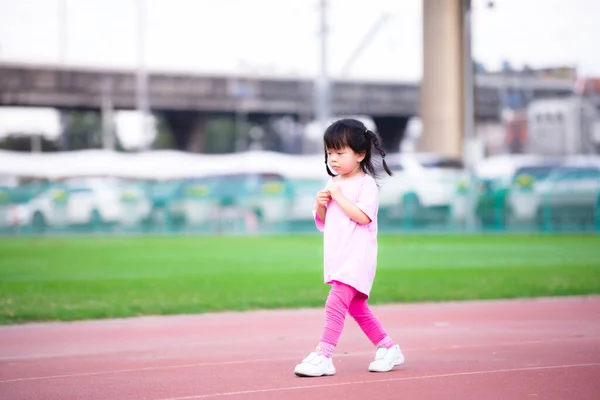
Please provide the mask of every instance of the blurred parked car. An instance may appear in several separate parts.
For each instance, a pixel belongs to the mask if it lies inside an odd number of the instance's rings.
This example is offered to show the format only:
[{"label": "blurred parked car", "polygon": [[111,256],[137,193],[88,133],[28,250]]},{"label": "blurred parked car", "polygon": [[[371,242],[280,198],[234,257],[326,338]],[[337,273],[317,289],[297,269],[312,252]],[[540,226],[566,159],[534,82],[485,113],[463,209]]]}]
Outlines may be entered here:
[{"label": "blurred parked car", "polygon": [[509,186],[506,190],[506,195],[504,211],[506,224],[511,225],[529,225],[535,222],[535,217],[540,205],[541,199],[538,188],[544,182],[556,172],[561,170],[560,162],[548,162],[537,165],[530,165],[518,168],[515,173]]},{"label": "blurred parked car", "polygon": [[27,213],[23,205],[36,196],[48,189],[51,185],[46,181],[33,181],[31,182],[12,182],[10,185],[5,183],[0,188],[0,228],[6,228],[8,227],[15,228],[25,225],[27,218]]},{"label": "blurred parked car", "polygon": [[543,228],[556,228],[589,227],[600,222],[600,163],[599,158],[594,159],[569,161],[557,168],[542,182],[536,188],[534,192],[537,198],[537,206],[534,217],[538,225]]},{"label": "blurred parked car", "polygon": [[293,200],[291,184],[279,174],[273,173],[236,173],[232,174],[214,175],[202,178],[186,180],[179,187],[173,198],[167,206],[168,217],[174,226],[179,227],[183,225],[192,226],[197,226],[207,222],[226,219],[247,219],[248,225],[256,224],[267,225],[285,221],[290,214]]},{"label": "blurred parked car", "polygon": [[168,229],[172,228],[172,222],[169,213],[169,205],[176,197],[185,181],[177,179],[170,179],[162,181],[151,181],[143,182],[142,186],[151,205],[150,210],[147,216],[142,222],[143,227],[148,230],[163,229]]},{"label": "blurred parked car", "polygon": [[475,211],[476,216],[481,226],[485,227],[504,228],[509,220],[509,208],[507,204],[507,198],[512,186],[516,188],[525,183],[524,175],[516,180],[516,176],[522,171],[536,171],[542,176],[553,167],[561,162],[561,158],[533,155],[525,155],[518,154],[491,157],[479,163],[476,167],[473,183],[477,188]]},{"label": "blurred parked car", "polygon": [[403,153],[386,155],[386,162],[392,171],[394,175],[389,178],[383,171],[380,176],[385,177],[380,184],[380,211],[381,219],[401,219],[405,221],[419,223],[434,221],[444,221],[448,218],[452,202],[458,183],[465,174],[462,163],[459,159],[432,154],[422,153]]},{"label": "blurred parked car", "polygon": [[94,180],[88,181],[74,181],[57,184],[20,206],[24,224],[30,225],[39,230],[43,230],[48,227],[86,225],[93,227],[100,227],[110,224],[135,224],[143,219],[150,209],[150,205],[142,190],[120,183],[111,183]]}]

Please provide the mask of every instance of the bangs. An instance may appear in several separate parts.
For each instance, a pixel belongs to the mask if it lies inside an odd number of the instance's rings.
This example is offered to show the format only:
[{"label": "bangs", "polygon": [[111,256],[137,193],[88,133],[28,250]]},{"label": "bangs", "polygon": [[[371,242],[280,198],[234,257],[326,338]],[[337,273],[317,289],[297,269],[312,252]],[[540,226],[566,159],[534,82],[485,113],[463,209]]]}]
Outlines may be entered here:
[{"label": "bangs", "polygon": [[334,123],[325,131],[324,138],[324,142],[326,149],[339,150],[346,147],[349,147],[347,135],[347,130],[342,124],[338,123]]}]

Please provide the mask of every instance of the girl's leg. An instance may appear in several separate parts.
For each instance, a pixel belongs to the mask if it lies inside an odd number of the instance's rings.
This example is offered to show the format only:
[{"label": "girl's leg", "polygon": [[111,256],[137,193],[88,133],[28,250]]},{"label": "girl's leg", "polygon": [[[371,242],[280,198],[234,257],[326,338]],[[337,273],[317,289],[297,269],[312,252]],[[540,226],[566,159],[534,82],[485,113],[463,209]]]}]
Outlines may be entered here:
[{"label": "girl's leg", "polygon": [[317,354],[331,357],[336,346],[343,329],[345,318],[352,300],[357,293],[356,289],[335,280],[332,284],[325,306],[325,324],[317,350]]},{"label": "girl's leg", "polygon": [[354,318],[362,330],[376,347],[380,347],[391,348],[395,344],[387,334],[379,321],[368,306],[367,302],[367,298],[363,293],[358,293],[352,300],[348,309],[349,314]]}]

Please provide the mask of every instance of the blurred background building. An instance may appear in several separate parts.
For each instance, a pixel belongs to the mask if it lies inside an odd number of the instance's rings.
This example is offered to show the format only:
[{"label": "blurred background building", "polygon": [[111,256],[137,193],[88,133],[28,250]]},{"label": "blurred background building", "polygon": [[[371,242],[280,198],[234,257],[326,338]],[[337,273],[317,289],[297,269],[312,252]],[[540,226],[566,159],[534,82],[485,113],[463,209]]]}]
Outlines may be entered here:
[{"label": "blurred background building", "polygon": [[314,194],[327,178],[322,163],[322,133],[327,124],[338,117],[357,117],[381,135],[397,175],[382,185],[382,217],[388,229],[600,229],[600,57],[593,50],[599,31],[600,4],[594,1],[476,0],[345,1],[331,0],[257,1],[115,0],[79,2],[75,0],[0,0],[0,219],[7,232],[45,232],[83,226],[88,229],[171,230],[297,231],[310,228]]}]

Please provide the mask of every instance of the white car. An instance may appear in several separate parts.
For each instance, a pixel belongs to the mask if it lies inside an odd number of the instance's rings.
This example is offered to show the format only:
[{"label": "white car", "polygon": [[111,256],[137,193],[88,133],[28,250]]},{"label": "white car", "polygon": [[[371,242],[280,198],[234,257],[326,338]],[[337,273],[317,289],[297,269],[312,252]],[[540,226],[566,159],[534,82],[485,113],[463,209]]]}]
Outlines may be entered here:
[{"label": "white car", "polygon": [[526,215],[521,214],[522,218],[532,222],[534,221],[542,228],[558,225],[567,227],[593,224],[598,219],[600,211],[598,201],[600,193],[600,159],[596,157],[585,159],[569,159],[551,172],[547,177],[536,185],[531,192],[531,199],[532,207],[528,208]]},{"label": "white car", "polygon": [[72,182],[52,188],[35,197],[22,206],[23,224],[32,226],[39,229],[43,229],[49,226],[56,227],[63,227],[79,225],[89,225],[97,227],[107,224],[118,224],[129,225],[138,223],[150,212],[150,202],[146,199],[141,190],[116,184],[95,181],[90,182]]},{"label": "white car", "polygon": [[398,153],[387,155],[385,159],[394,175],[390,177],[382,171],[380,174],[382,178],[380,185],[380,213],[386,218],[395,219],[399,218],[406,221],[421,221],[435,219],[445,220],[448,216],[459,182],[465,175],[461,161],[457,159],[429,153]]},{"label": "white car", "polygon": [[493,181],[496,187],[508,187],[517,170],[522,167],[542,165],[558,158],[549,156],[526,154],[505,154],[487,158],[478,163],[475,168],[475,174],[477,179],[481,181]]},{"label": "white car", "polygon": [[218,174],[183,181],[181,185],[167,206],[167,210],[171,223],[179,228],[186,226],[198,228],[207,223],[224,222],[231,225],[243,219],[248,229],[253,230],[259,226],[271,226],[276,225],[287,220],[293,202],[290,182],[278,173],[233,173],[231,174]]},{"label": "white car", "polygon": [[550,162],[524,166],[516,171],[512,180],[508,188],[506,200],[507,223],[511,225],[534,222],[541,200],[539,189],[555,172],[561,170],[560,163],[548,161]]},{"label": "white car", "polygon": [[473,204],[475,214],[481,225],[505,226],[509,218],[508,194],[511,190],[511,186],[514,182],[515,175],[520,169],[556,164],[561,161],[555,157],[525,154],[505,154],[484,159],[476,165],[471,183],[472,191],[464,191],[462,196],[456,196],[456,203],[465,203],[469,201],[468,194],[473,193]]}]

